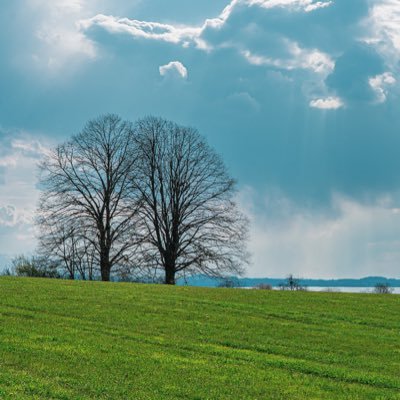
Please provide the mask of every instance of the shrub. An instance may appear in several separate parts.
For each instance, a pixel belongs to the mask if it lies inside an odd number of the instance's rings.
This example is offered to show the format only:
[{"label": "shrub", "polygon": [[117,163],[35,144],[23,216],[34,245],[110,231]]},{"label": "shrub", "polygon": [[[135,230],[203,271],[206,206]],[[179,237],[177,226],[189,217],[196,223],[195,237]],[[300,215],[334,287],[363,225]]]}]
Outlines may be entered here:
[{"label": "shrub", "polygon": [[60,278],[60,274],[57,270],[57,267],[50,264],[43,258],[33,256],[29,258],[29,257],[23,255],[19,255],[11,261],[12,266],[11,268],[17,276],[26,277],[56,278]]},{"label": "shrub", "polygon": [[390,294],[394,291],[393,290],[388,283],[378,283],[375,285],[374,292],[377,294]]},{"label": "shrub", "polygon": [[289,274],[285,281],[279,284],[279,288],[282,290],[299,291],[307,291],[307,287],[303,285],[300,284],[300,279],[295,277],[291,274]]}]

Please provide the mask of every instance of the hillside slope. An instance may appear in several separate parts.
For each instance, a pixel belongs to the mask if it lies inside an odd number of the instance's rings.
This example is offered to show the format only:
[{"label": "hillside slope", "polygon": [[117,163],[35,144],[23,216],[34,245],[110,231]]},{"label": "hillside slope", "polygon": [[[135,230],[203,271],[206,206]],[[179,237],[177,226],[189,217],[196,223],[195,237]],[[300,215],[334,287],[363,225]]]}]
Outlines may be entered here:
[{"label": "hillside slope", "polygon": [[333,293],[282,292],[230,289],[213,289],[106,283],[91,283],[33,279],[0,278],[0,399],[300,399],[400,399],[400,296]]}]

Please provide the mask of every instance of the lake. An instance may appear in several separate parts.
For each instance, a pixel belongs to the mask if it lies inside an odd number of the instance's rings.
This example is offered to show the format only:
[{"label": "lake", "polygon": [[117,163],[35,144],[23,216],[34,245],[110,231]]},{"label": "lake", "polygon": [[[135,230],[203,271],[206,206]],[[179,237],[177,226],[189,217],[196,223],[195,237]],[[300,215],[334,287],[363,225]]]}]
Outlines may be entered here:
[{"label": "lake", "polygon": [[[374,293],[374,288],[372,287],[307,287],[308,292],[309,291],[330,291],[335,292],[354,293]],[[392,288],[393,292],[391,293],[396,294],[400,294],[400,287],[399,287]],[[273,288],[278,290],[280,288]]]}]

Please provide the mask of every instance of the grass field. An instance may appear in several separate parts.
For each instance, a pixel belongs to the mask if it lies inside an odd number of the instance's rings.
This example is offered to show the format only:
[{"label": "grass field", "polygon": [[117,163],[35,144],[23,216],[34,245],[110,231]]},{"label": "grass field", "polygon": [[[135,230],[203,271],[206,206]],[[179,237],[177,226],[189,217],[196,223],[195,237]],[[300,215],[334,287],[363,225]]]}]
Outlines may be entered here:
[{"label": "grass field", "polygon": [[0,278],[0,399],[288,399],[400,399],[400,296],[333,293],[281,292],[229,289],[211,289],[124,284],[89,283],[34,279]]}]

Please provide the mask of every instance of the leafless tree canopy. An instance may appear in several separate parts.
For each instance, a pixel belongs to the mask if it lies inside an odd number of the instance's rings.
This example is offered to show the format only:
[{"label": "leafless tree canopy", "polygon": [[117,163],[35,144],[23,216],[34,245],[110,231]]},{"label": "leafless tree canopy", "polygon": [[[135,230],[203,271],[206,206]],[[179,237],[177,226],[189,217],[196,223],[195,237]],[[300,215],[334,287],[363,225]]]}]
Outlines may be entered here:
[{"label": "leafless tree canopy", "polygon": [[293,276],[293,274],[289,274],[284,282],[282,282],[279,286],[281,290],[300,291],[306,291],[307,287],[303,285],[301,285],[301,281],[300,279]]},{"label": "leafless tree canopy", "polygon": [[59,215],[53,215],[42,219],[41,224],[41,231],[42,235],[39,239],[40,256],[52,262],[52,264],[57,266],[62,276],[72,279],[78,278],[84,280],[91,280],[95,279],[96,275],[95,267],[96,263],[96,252],[94,246],[88,238],[87,232],[81,227],[77,226],[74,219],[66,220],[61,224],[57,219]]},{"label": "leafless tree canopy", "polygon": [[394,291],[393,290],[388,283],[378,283],[375,285],[374,292],[377,294],[390,294]]},{"label": "leafless tree canopy", "polygon": [[240,273],[247,258],[245,243],[247,231],[247,222],[232,199],[235,192],[235,182],[229,175],[221,159],[207,144],[205,140],[195,129],[183,127],[162,119],[150,117],[137,122],[135,129],[135,140],[139,158],[138,169],[135,175],[135,186],[144,200],[139,212],[145,227],[147,240],[141,248],[141,262],[148,266],[162,269],[165,273],[165,283],[174,285],[176,274],[191,273],[197,272],[215,276],[220,276],[226,273]]},{"label": "leafless tree canopy", "polygon": [[[106,115],[89,122],[80,133],[67,142],[59,146],[49,154],[40,166],[41,174],[41,185],[44,191],[40,202],[38,220],[41,230],[41,243],[46,248],[61,256],[64,261],[83,259],[79,252],[84,250],[84,255],[88,256],[88,251],[93,251],[99,266],[102,280],[109,280],[112,268],[130,258],[138,241],[135,220],[139,203],[132,186],[132,176],[137,159],[133,143],[133,132],[131,124],[114,115]],[[66,268],[72,274],[79,265],[79,262]],[[75,248],[79,244],[80,249]]]},{"label": "leafless tree canopy", "polygon": [[112,271],[119,271],[124,280],[133,270],[158,279],[160,274],[164,276],[165,283],[174,284],[177,275],[200,273],[216,276],[241,272],[247,258],[245,243],[247,232],[247,220],[239,211],[233,199],[235,192],[235,182],[229,175],[221,159],[207,144],[205,140],[195,129],[183,127],[165,120],[151,117],[138,121],[135,126],[114,115],[106,115],[89,122],[80,133],[51,152],[40,166],[43,191],[37,219],[40,229],[40,247],[43,255],[62,266],[65,276],[70,278],[93,279],[97,265],[103,280],[109,280]]}]

